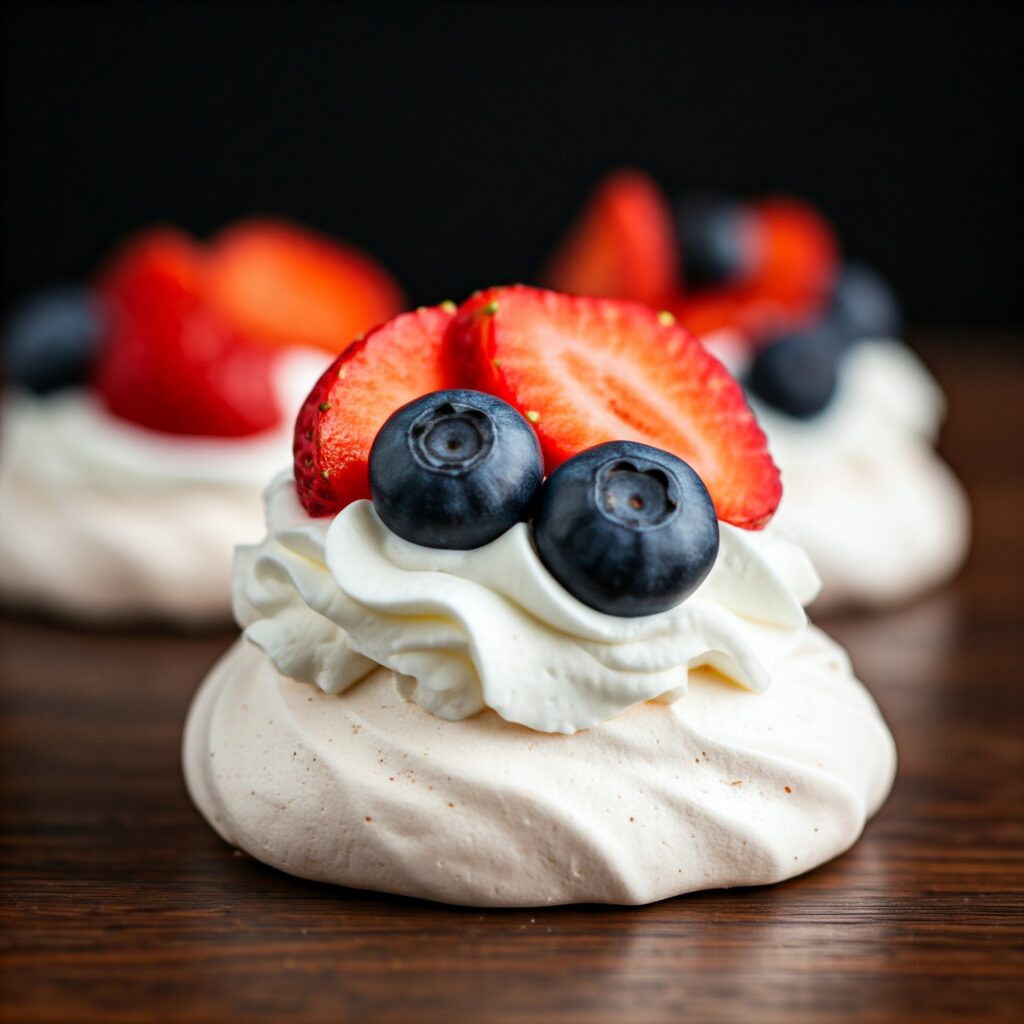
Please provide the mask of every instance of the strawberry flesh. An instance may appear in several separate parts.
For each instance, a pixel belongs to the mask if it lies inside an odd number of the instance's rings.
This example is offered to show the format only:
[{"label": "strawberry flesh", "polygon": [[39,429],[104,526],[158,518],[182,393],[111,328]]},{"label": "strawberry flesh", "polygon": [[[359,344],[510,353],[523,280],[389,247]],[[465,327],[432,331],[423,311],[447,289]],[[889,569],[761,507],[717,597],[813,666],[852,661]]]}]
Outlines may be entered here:
[{"label": "strawberry flesh", "polygon": [[109,330],[94,367],[94,384],[103,402],[114,415],[154,430],[180,435],[243,436],[271,428],[279,422],[281,414],[271,384],[271,350],[250,345],[229,322],[205,304],[202,292],[204,266],[202,253],[184,234],[162,229],[143,234],[121,252],[98,282],[109,311]]},{"label": "strawberry flesh", "polygon": [[837,245],[828,224],[811,208],[794,200],[775,198],[752,204],[751,211],[758,235],[759,260],[751,275],[736,283],[679,297],[668,305],[681,324],[699,337],[723,329],[733,329],[756,341],[807,324],[823,310],[834,282],[838,264]]},{"label": "strawberry flesh", "polygon": [[402,314],[371,331],[341,354],[322,375],[305,402],[297,418],[294,447],[294,467],[298,494],[305,509],[314,517],[334,514],[354,500],[370,498],[368,460],[373,440],[386,419],[401,406],[429,392],[463,386],[463,381],[455,377],[454,364],[445,357],[444,340],[455,310],[445,305]]},{"label": "strawberry flesh", "polygon": [[705,481],[721,520],[749,529],[761,528],[775,511],[782,493],[779,474],[768,453],[765,437],[749,409],[740,386],[705,348],[669,317],[636,303],[577,297],[520,286],[483,291],[461,307],[449,335],[451,361],[464,364],[469,385],[509,401],[532,422],[540,440],[548,473],[578,452],[609,440],[631,440],[661,448],[687,461]]},{"label": "strawberry flesh", "polygon": [[208,283],[210,301],[254,340],[273,345],[321,347],[336,354],[357,336],[398,313],[404,305],[400,291],[392,277],[361,251],[283,222],[258,220],[239,223],[216,238],[209,258]]},{"label": "strawberry flesh", "polygon": [[574,294],[628,299],[655,304],[661,303],[675,290],[677,277],[677,255],[671,210],[657,185],[640,171],[624,170],[609,176],[599,187],[542,276],[546,284],[557,290]]}]

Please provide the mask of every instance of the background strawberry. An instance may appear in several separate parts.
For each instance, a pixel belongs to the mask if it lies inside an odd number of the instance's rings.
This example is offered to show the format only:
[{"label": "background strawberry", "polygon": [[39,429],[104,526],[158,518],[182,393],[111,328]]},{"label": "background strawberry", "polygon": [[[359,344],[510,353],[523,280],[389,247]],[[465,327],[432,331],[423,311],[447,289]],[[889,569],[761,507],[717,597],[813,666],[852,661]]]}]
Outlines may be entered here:
[{"label": "background strawberry", "polygon": [[738,282],[678,296],[669,306],[681,324],[699,336],[726,328],[737,330],[755,342],[809,322],[821,313],[827,303],[837,275],[839,258],[835,238],[826,221],[806,204],[791,199],[773,198],[751,204],[748,208],[757,233],[757,258],[750,273]]},{"label": "background strawberry", "polygon": [[677,287],[676,247],[671,211],[656,182],[640,171],[625,170],[614,173],[601,183],[542,275],[544,283],[557,290],[574,294],[628,299],[655,304],[661,304]]},{"label": "background strawberry", "polygon": [[377,263],[355,248],[280,221],[254,220],[233,225],[215,239],[208,261],[206,286],[210,302],[252,338],[272,345],[309,345],[336,353],[358,335],[400,312],[404,302],[396,282]]},{"label": "background strawberry", "polygon": [[270,380],[271,350],[254,346],[203,300],[203,256],[185,235],[169,230],[157,230],[142,235],[118,255],[98,283],[109,313],[108,336],[99,350],[93,380],[104,403],[116,415],[154,430],[185,435],[240,436],[271,428],[281,416]]},{"label": "background strawberry", "polygon": [[[680,268],[687,263],[687,218],[676,216],[657,184],[641,171],[615,171],[601,183],[543,273],[542,280],[551,287],[571,294],[635,300],[670,310],[691,332],[700,336],[729,327],[755,341],[809,322],[825,308],[838,270],[838,248],[828,223],[808,205],[791,199],[771,198],[748,204],[720,202],[740,214],[733,219],[738,233],[733,242],[736,273],[727,279],[708,283],[698,279],[696,266],[689,282]],[[691,203],[683,201],[679,209],[692,214]]]},{"label": "background strawberry", "polygon": [[282,222],[250,221],[228,229],[208,248],[180,233],[166,228],[143,233],[125,247],[101,276],[99,289],[110,305],[110,327],[98,353],[93,380],[108,409],[123,418],[163,432],[215,436],[242,436],[275,427],[283,416],[273,388],[273,364],[284,350],[298,346],[317,346],[336,353],[344,349],[356,335],[398,311],[401,301],[399,290],[387,274],[359,252]]}]

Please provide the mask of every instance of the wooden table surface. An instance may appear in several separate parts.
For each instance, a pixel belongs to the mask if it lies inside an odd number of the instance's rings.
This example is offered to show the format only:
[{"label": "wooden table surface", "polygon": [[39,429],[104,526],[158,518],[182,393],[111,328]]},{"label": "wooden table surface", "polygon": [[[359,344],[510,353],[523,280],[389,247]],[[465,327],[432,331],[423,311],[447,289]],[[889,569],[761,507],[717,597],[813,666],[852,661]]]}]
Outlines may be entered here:
[{"label": "wooden table surface", "polygon": [[284,876],[228,849],[206,826],[187,800],[178,765],[182,721],[192,690],[231,637],[92,633],[21,618],[0,621],[2,687],[1,864],[3,1021],[228,1021],[235,1020],[641,1022],[696,1020],[1021,1020],[1024,1009],[1024,739],[1024,475],[1024,342],[1004,347],[961,336],[922,343],[954,409],[942,448],[969,488],[976,515],[976,542],[968,567],[951,587],[896,613],[823,622],[847,648],[894,729],[901,759],[893,796],[851,852],[804,877],[778,886],[698,894],[638,909],[587,907],[502,911],[453,908],[306,883]]}]

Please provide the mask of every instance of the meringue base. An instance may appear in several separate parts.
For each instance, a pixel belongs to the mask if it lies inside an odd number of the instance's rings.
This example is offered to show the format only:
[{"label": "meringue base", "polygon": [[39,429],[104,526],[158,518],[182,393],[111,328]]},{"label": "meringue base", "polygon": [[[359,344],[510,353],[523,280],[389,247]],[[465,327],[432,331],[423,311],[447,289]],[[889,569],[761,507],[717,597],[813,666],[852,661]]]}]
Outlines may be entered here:
[{"label": "meringue base", "polygon": [[218,487],[206,484],[120,493],[80,488],[56,496],[10,474],[0,473],[0,504],[5,518],[0,535],[0,601],[13,607],[54,613],[84,623],[107,625],[153,620],[186,625],[229,622],[234,540],[247,541],[259,538],[263,528],[259,488]]},{"label": "meringue base", "polygon": [[506,722],[489,709],[456,722],[442,720],[399,696],[392,673],[380,669],[340,696],[282,677],[265,654],[243,637],[210,672],[193,702],[184,734],[184,770],[190,796],[223,839],[265,863],[303,878],[465,905],[508,907],[579,903],[641,904],[701,889],[777,882],[807,871],[850,848],[890,790],[895,768],[894,742],[874,702],[852,674],[843,650],[812,627],[799,651],[782,666],[767,693],[753,694],[704,669],[692,672],[688,694],[674,704],[645,703],[576,736],[540,733]]},{"label": "meringue base", "polygon": [[931,448],[918,444],[893,442],[889,451],[862,458],[852,454],[841,459],[783,469],[785,492],[774,522],[780,530],[799,544],[809,555],[821,579],[823,590],[812,605],[816,612],[841,607],[880,607],[901,604],[929,591],[952,577],[964,562],[970,543],[970,510],[966,495],[952,471]]}]

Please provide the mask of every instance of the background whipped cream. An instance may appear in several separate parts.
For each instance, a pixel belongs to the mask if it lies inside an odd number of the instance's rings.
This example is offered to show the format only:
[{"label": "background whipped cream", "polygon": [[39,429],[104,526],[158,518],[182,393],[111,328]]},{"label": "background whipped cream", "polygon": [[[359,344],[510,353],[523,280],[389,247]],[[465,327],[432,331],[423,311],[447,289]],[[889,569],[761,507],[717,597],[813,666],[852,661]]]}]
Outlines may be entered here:
[{"label": "background whipped cream", "polygon": [[796,648],[807,624],[803,606],[817,591],[817,577],[803,553],[771,531],[749,533],[722,523],[719,555],[707,579],[684,603],[669,611],[636,619],[606,615],[582,604],[554,581],[533,550],[528,527],[520,523],[492,543],[471,551],[438,550],[407,543],[382,526],[369,501],[354,502],[331,520],[309,517],[299,505],[291,476],[282,473],[267,491],[268,534],[263,543],[238,552],[234,585],[236,615],[248,638],[266,651],[281,673],[336,694],[381,665],[393,671],[401,694],[443,719],[462,719],[488,707],[505,719],[545,732],[573,733],[611,718],[640,701],[677,699],[685,692],[688,669],[707,664],[746,688],[767,689],[774,667]]},{"label": "background whipped cream", "polygon": [[457,722],[447,721],[402,698],[391,672],[379,668],[341,698],[283,677],[258,647],[242,638],[208,676],[191,709],[184,739],[184,770],[192,799],[222,838],[272,866],[305,878],[455,903],[489,906],[523,906],[580,902],[639,904],[698,889],[776,882],[811,869],[851,846],[890,788],[895,768],[894,743],[876,707],[852,674],[842,650],[811,627],[796,650],[776,667],[769,689],[753,694],[705,668],[692,671],[687,695],[673,704],[645,703],[576,736],[528,731],[489,710]]},{"label": "background whipped cream", "polygon": [[804,420],[787,416],[753,397],[752,404],[759,421],[768,433],[774,451],[791,466],[822,461],[822,452],[873,457],[884,455],[886,445],[894,438],[933,446],[946,413],[946,403],[941,390],[917,356],[905,345],[891,339],[858,340],[843,356],[836,393],[829,405],[817,416]]},{"label": "background whipped cream", "polygon": [[[751,404],[769,439],[770,450],[782,473],[783,497],[773,522],[807,551],[822,579],[822,594],[816,606],[845,604],[885,604],[907,599],[944,580],[958,568],[966,555],[970,533],[968,502],[957,479],[933,449],[946,409],[943,394],[920,360],[904,345],[884,338],[857,341],[843,357],[836,395],[824,412],[806,421],[789,417],[752,397]],[[737,339],[724,332],[705,341],[733,372],[742,374],[746,357]]]},{"label": "background whipped cream", "polygon": [[183,437],[150,431],[110,415],[91,391],[71,390],[40,397],[10,392],[3,397],[0,445],[0,595],[10,603],[43,608],[82,619],[100,621],[153,617],[188,622],[227,617],[233,545],[258,538],[262,527],[261,490],[266,480],[290,461],[294,413],[325,365],[325,353],[302,350],[284,354],[278,362],[276,383],[284,415],[280,428],[251,437],[234,439]]}]

